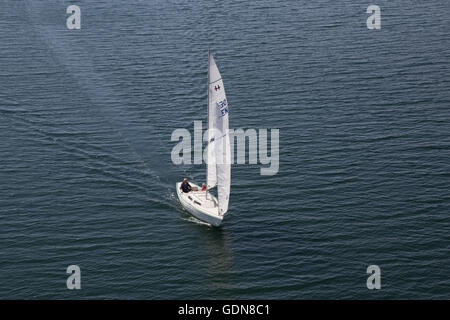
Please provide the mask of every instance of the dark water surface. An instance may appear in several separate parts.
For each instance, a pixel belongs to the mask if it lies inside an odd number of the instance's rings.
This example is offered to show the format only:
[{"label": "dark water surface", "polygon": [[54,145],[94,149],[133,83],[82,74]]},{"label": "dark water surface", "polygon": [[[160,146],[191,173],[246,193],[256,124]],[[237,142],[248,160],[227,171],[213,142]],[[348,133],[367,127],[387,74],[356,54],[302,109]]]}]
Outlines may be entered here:
[{"label": "dark water surface", "polygon": [[[366,23],[368,1],[78,1],[28,1],[2,1],[0,13],[0,298],[122,298],[129,299],[190,298],[279,298],[283,299],[352,298],[368,299],[389,298],[450,298],[450,31],[448,1],[372,1],[382,9],[382,30],[367,30]],[[230,210],[222,228],[217,229],[193,222],[177,202],[174,184],[185,175],[199,182],[204,181],[204,165],[175,166],[171,160],[171,133],[176,128],[193,129],[193,120],[206,120],[207,47],[213,51],[226,85],[232,128],[280,128],[280,171],[274,176],[260,176],[260,165],[234,165],[232,171]],[[382,290],[373,291],[366,289],[366,267],[372,264],[381,266]],[[66,29],[66,7],[71,4],[80,5],[82,13],[81,31]],[[82,290],[66,289],[66,267],[72,264],[81,266]]]}]

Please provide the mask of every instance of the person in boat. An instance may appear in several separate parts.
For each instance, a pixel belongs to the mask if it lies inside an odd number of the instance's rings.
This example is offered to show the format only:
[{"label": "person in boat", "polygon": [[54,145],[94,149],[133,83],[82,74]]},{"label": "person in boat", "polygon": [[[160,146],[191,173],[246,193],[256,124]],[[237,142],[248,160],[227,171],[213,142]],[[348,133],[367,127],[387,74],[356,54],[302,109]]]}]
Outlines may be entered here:
[{"label": "person in boat", "polygon": [[198,187],[191,187],[191,186],[188,182],[186,178],[184,178],[183,183],[182,183],[180,188],[184,193],[188,193],[192,191],[198,191]]},{"label": "person in boat", "polygon": [[202,183],[202,191],[206,191],[207,189],[205,183]]},{"label": "person in boat", "polygon": [[188,192],[192,191],[192,187],[191,186],[188,182],[186,178],[185,177],[182,183],[180,189],[181,187],[181,189],[184,193],[188,193]]}]

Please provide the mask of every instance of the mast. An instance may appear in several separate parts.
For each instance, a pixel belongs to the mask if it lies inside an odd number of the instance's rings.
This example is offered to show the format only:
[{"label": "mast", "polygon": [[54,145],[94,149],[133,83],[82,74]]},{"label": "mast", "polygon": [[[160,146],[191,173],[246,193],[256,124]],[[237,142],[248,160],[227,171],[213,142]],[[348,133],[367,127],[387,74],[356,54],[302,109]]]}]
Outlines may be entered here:
[{"label": "mast", "polygon": [[[209,95],[210,75],[210,50],[208,47],[208,66],[207,93],[207,117],[208,129],[206,130],[209,130]],[[206,194],[205,196],[207,200],[208,198],[208,166],[209,158],[208,161],[206,163]],[[208,135],[207,148],[209,148],[209,133]]]}]

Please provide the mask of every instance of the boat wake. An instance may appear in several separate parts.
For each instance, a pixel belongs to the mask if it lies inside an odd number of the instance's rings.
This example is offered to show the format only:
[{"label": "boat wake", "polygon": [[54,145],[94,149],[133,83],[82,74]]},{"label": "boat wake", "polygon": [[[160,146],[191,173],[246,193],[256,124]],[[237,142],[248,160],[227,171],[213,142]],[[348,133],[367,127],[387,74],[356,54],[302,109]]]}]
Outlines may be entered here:
[{"label": "boat wake", "polygon": [[204,225],[212,228],[212,225],[203,221],[200,220],[192,216],[188,216],[190,217],[181,217],[181,219],[187,221],[195,223],[200,225]]}]

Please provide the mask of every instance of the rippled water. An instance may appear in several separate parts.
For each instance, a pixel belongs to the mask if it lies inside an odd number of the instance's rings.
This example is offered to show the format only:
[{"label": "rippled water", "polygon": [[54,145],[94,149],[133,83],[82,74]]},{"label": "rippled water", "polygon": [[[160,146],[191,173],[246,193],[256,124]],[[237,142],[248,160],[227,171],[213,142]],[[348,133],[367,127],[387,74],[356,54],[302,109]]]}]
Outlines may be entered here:
[{"label": "rippled water", "polygon": [[[123,298],[127,299],[186,298],[279,298],[283,299],[326,298],[450,298],[450,228],[449,207],[450,157],[450,38],[447,1],[375,1],[382,9],[382,30],[367,30],[366,1],[126,1],[76,1],[82,12],[81,31],[66,29],[66,9],[73,1],[28,1],[3,1],[0,12],[0,298]],[[230,210],[220,230],[197,223],[178,205],[174,185],[183,175],[204,182],[204,165],[177,166],[171,163],[171,132],[176,128],[193,129],[193,120],[206,120],[207,48],[212,50],[223,76],[231,108],[230,123],[231,128],[280,128],[280,172],[274,176],[260,176],[260,165],[233,165]],[[66,290],[66,267],[74,263],[81,267],[82,290]],[[366,289],[366,267],[372,264],[380,265],[382,290],[374,291]]]}]

